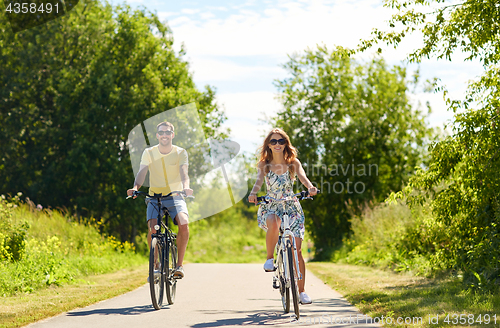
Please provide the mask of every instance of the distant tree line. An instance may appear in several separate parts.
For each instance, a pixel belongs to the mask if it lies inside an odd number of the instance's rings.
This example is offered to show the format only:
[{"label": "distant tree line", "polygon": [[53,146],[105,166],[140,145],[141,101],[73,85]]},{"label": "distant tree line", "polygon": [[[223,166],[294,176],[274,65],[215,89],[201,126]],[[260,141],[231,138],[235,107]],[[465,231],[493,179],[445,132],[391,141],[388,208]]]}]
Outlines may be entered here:
[{"label": "distant tree line", "polygon": [[20,191],[37,203],[54,208],[63,208],[77,217],[94,217],[100,220],[106,231],[120,236],[121,240],[134,240],[136,234],[146,228],[143,202],[125,201],[125,192],[132,184],[134,178],[126,145],[127,136],[131,129],[153,115],[178,106],[193,102],[197,105],[207,137],[218,136],[218,130],[225,117],[214,101],[215,90],[208,86],[202,91],[197,89],[188,70],[188,63],[183,59],[184,51],[174,52],[171,29],[155,15],[145,10],[132,10],[127,6],[114,6],[102,1],[86,0],[66,15],[43,25],[13,34],[5,15],[0,15],[0,145],[0,193],[15,194]]},{"label": "distant tree line", "polygon": [[275,123],[290,133],[292,142],[299,150],[299,157],[311,181],[322,191],[313,202],[302,202],[306,213],[306,223],[314,239],[318,259],[328,259],[350,233],[350,218],[367,203],[383,201],[390,193],[401,190],[417,167],[425,163],[425,152],[433,132],[424,121],[428,111],[411,105],[409,96],[418,82],[418,74],[409,77],[404,67],[387,65],[383,59],[376,58],[366,63],[359,62],[350,57],[348,52],[341,48],[331,50],[320,46],[316,49],[293,55],[284,66],[290,76],[276,82],[284,109],[278,113]]}]

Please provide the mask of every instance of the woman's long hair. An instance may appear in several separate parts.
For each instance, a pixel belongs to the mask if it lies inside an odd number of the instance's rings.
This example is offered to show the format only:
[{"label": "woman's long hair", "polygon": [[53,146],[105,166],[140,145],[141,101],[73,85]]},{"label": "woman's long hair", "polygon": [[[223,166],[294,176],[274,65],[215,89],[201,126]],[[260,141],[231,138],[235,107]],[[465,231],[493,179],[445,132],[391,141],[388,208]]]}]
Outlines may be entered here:
[{"label": "woman's long hair", "polygon": [[297,157],[297,152],[296,148],[292,146],[291,142],[289,137],[285,131],[279,128],[273,128],[268,134],[260,148],[260,157],[259,162],[265,162],[265,174],[269,173],[270,168],[270,164],[273,159],[272,151],[269,147],[270,140],[273,134],[278,134],[287,141],[284,148],[283,153],[285,161],[289,170],[291,179],[294,180],[295,178],[295,169],[292,163]]}]

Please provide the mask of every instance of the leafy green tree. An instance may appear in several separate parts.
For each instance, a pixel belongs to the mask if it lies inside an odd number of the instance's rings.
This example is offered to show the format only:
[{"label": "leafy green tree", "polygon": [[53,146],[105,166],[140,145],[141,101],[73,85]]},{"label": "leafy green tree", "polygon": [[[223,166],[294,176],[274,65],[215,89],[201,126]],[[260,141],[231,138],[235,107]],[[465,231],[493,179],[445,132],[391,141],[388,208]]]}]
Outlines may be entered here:
[{"label": "leafy green tree", "polygon": [[174,107],[195,102],[201,116],[207,136],[217,136],[219,128],[225,117],[214,101],[215,90],[207,86],[203,92],[197,89],[189,72],[187,62],[182,59],[184,52],[177,53],[172,49],[173,40],[171,30],[156,15],[143,10],[132,11],[128,6],[114,6],[101,1],[88,0],[82,2],[67,15],[41,26],[13,34],[5,17],[0,15],[0,32],[3,38],[0,42],[0,156],[0,192],[14,194],[21,191],[35,202],[48,206],[65,208],[78,217],[96,217],[102,221],[108,232],[119,234],[122,240],[133,240],[138,231],[145,228],[143,203],[125,201],[125,190],[131,186],[134,178],[126,145],[129,130],[149,117]]},{"label": "leafy green tree", "polygon": [[319,258],[327,258],[333,248],[339,246],[350,229],[349,221],[352,213],[349,209],[356,211],[364,203],[372,200],[381,201],[392,191],[400,191],[416,167],[424,162],[424,147],[433,130],[426,127],[423,113],[409,104],[409,86],[415,83],[408,80],[406,70],[400,66],[388,67],[383,59],[375,59],[365,64],[361,64],[352,59],[341,49],[332,52],[321,46],[314,50],[307,50],[304,54],[291,56],[289,62],[284,65],[291,77],[275,82],[281,94],[284,109],[278,113],[276,124],[289,133],[293,144],[299,149],[299,157],[311,182],[324,191],[312,203],[303,202],[307,218],[306,222],[312,233]]},{"label": "leafy green tree", "polygon": [[[446,87],[438,84],[435,90],[442,90],[450,110],[463,112],[454,116],[453,135],[430,147],[431,161],[428,168],[419,170],[410,182],[407,189],[393,197],[407,195],[409,204],[422,203],[425,196],[432,196],[432,208],[436,219],[448,226],[454,239],[445,246],[451,269],[463,271],[465,282],[477,285],[488,282],[500,281],[500,205],[498,196],[500,191],[500,143],[498,125],[500,113],[500,68],[498,64],[500,57],[500,10],[498,1],[485,1],[469,0],[450,5],[440,1],[387,1],[385,5],[400,11],[389,21],[390,31],[374,30],[371,39],[363,41],[359,50],[365,50],[381,42],[397,47],[404,38],[412,32],[419,32],[423,37],[423,45],[408,54],[408,60],[415,63],[431,57],[452,61],[453,54],[460,52],[466,55],[466,60],[479,60],[485,69],[482,75],[469,83],[464,99],[452,99],[448,97]],[[410,193],[414,189],[425,190],[424,194]]]}]

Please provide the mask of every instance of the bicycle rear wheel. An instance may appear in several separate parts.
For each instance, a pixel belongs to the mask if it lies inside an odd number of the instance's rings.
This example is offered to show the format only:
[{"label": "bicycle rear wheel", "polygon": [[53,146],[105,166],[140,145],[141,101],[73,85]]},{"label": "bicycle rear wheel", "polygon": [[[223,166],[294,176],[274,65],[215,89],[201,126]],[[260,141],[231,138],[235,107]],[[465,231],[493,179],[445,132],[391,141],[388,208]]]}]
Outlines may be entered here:
[{"label": "bicycle rear wheel", "polygon": [[291,290],[294,308],[295,316],[296,314],[296,319],[299,319],[299,299],[297,281],[295,275],[296,268],[295,265],[293,249],[292,244],[290,240],[287,240],[286,248],[287,250],[288,261],[288,265],[290,277]]},{"label": "bicycle rear wheel", "polygon": [[177,279],[174,279],[173,276],[175,270],[177,266],[177,246],[173,243],[168,246],[168,252],[166,260],[167,261],[166,266],[166,282],[165,280],[166,288],[166,292],[168,304],[173,304],[175,300]]},{"label": "bicycle rear wheel", "polygon": [[290,309],[290,299],[289,288],[286,287],[286,283],[284,265],[283,261],[284,261],[283,251],[279,250],[278,252],[277,261],[277,274],[279,282],[279,289],[281,296],[282,304],[284,311],[284,313],[289,313]]},{"label": "bicycle rear wheel", "polygon": [[163,299],[164,285],[165,275],[163,274],[164,270],[164,250],[159,239],[156,237],[151,240],[151,243],[149,265],[149,278],[150,290],[151,298],[153,306],[158,311],[161,307]]}]

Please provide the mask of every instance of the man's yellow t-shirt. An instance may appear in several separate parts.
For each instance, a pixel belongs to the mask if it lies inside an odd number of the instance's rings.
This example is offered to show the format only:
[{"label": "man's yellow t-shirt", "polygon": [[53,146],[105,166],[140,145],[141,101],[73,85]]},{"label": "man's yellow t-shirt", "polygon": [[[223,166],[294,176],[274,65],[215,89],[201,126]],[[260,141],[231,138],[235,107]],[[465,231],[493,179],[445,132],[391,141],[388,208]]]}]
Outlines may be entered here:
[{"label": "man's yellow t-shirt", "polygon": [[172,150],[167,154],[161,154],[158,145],[146,149],[143,153],[140,164],[148,166],[150,183],[149,194],[160,193],[164,196],[172,191],[183,191],[183,185],[181,180],[180,169],[180,165],[188,165],[188,156],[186,150],[180,147],[172,145]]}]

